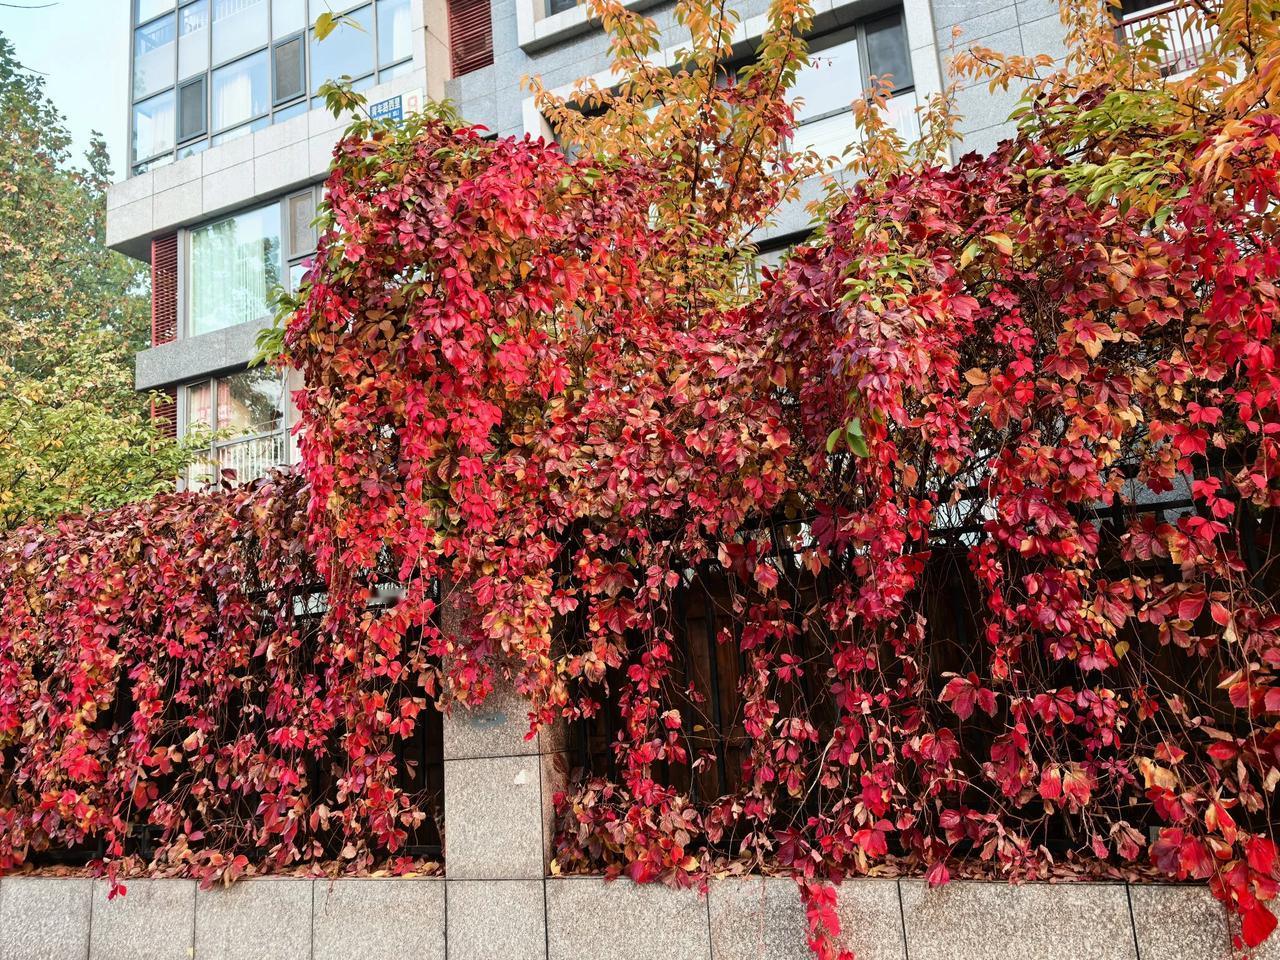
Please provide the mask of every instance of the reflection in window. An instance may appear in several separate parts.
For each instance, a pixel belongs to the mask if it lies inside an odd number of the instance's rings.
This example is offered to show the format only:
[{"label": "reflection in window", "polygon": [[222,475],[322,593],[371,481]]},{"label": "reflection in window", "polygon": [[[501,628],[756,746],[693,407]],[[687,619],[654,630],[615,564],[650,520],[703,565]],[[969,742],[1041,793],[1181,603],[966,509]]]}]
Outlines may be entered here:
[{"label": "reflection in window", "polygon": [[133,119],[133,147],[135,159],[142,161],[172,150],[174,146],[175,124],[174,93],[170,90],[134,106]]},{"label": "reflection in window", "polygon": [[409,58],[412,54],[412,38],[410,22],[410,7],[409,0],[378,0],[378,58],[380,66],[388,66]]},{"label": "reflection in window", "polygon": [[268,112],[271,101],[268,73],[269,68],[266,50],[213,71],[213,100],[212,114],[214,130],[220,130],[232,127]]},{"label": "reflection in window", "polygon": [[307,24],[307,17],[305,0],[272,0],[272,25],[273,39],[277,39],[304,31]]},{"label": "reflection in window", "polygon": [[810,43],[810,64],[798,72],[791,96],[802,100],[795,111],[796,127],[792,145],[796,151],[812,150],[823,156],[840,156],[857,135],[851,110],[852,103],[866,94],[870,77],[892,75],[894,94],[887,107],[889,122],[910,140],[919,136],[911,67],[901,12],[896,11],[814,39]]},{"label": "reflection in window", "polygon": [[196,74],[207,72],[209,64],[209,38],[208,34],[209,18],[208,0],[197,0],[181,8],[179,15],[179,37],[178,66],[179,80],[184,80]]},{"label": "reflection in window", "polygon": [[288,441],[285,432],[287,394],[283,373],[268,367],[257,367],[238,373],[189,385],[186,389],[188,434],[211,430],[225,435],[214,439],[204,461],[192,465],[188,472],[188,486],[199,487],[223,478],[249,482],[288,462]]},{"label": "reflection in window", "polygon": [[174,0],[137,0],[137,15],[136,23],[143,23],[164,12],[174,9]]},{"label": "reflection in window", "polygon": [[366,6],[348,14],[346,18],[353,22],[343,22],[321,42],[317,41],[314,30],[310,32],[311,76],[313,93],[324,83],[346,75],[356,80],[372,72],[374,55],[374,33],[372,19],[372,6]]},{"label": "reflection in window", "polygon": [[280,284],[282,273],[280,227],[281,215],[279,203],[237,215],[191,232],[189,300],[189,332],[196,335],[259,319],[271,313],[270,293]]},{"label": "reflection in window", "polygon": [[913,86],[913,77],[901,12],[896,12],[867,22],[865,30],[869,75],[879,77],[891,76],[894,92]]},{"label": "reflection in window", "polygon": [[268,8],[266,0],[214,0],[213,11],[213,63],[220,63],[262,46],[267,42],[268,24]]},{"label": "reflection in window", "polygon": [[174,84],[174,37],[175,23],[174,16],[169,15],[137,29],[134,36],[134,58],[133,95],[135,99],[145,97]]}]

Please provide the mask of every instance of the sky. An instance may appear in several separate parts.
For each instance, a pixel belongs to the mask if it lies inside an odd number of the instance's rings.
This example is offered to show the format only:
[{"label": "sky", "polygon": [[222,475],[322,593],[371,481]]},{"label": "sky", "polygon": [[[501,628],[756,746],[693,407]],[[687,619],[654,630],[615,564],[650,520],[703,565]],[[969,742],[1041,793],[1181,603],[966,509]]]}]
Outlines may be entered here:
[{"label": "sky", "polygon": [[18,59],[28,68],[43,75],[49,97],[63,115],[74,138],[76,158],[82,156],[94,129],[106,137],[116,181],[122,179],[126,158],[125,141],[127,125],[128,18],[129,0],[3,0],[0,4],[0,31],[14,44]]}]

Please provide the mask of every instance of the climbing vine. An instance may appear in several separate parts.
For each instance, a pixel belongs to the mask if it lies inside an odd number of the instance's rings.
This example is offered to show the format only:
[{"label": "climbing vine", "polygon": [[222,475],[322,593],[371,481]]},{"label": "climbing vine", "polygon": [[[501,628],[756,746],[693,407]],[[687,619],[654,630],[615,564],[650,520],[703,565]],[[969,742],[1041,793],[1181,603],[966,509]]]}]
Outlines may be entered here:
[{"label": "climbing vine", "polygon": [[[800,879],[815,953],[841,957],[831,881],[876,872],[1010,877],[1151,876],[1204,881],[1238,918],[1238,946],[1256,947],[1276,925],[1275,785],[1280,778],[1280,649],[1274,538],[1280,485],[1276,351],[1280,125],[1260,84],[1278,40],[1239,3],[1224,4],[1212,73],[1247,45],[1246,70],[1214,99],[1194,84],[1168,83],[1069,7],[1077,51],[1059,73],[977,52],[967,67],[998,83],[1029,82],[1016,136],[989,155],[934,162],[951,124],[944,95],[926,112],[924,146],[911,154],[879,118],[876,98],[860,108],[867,137],[848,159],[858,179],[832,179],[821,231],[758,282],[744,276],[754,230],[818,170],[789,159],[786,88],[804,48],[779,41],[739,85],[721,80],[727,21],[680,5],[695,41],[688,70],[654,80],[652,30],[620,5],[600,5],[626,56],[623,98],[598,118],[561,117],[588,147],[572,159],[546,141],[491,139],[440,111],[395,126],[360,120],[336,148],[318,253],[282,333],[283,361],[301,370],[301,475],[234,492],[182,496],[15,535],[0,554],[0,732],[5,738],[4,865],[16,866],[32,846],[107,836],[117,857],[131,822],[160,828],[160,860],[204,876],[282,868],[333,854],[359,871],[399,854],[427,811],[403,779],[392,745],[413,733],[429,704],[461,711],[509,680],[529,701],[531,723],[607,729],[607,764],[567,778],[558,796],[554,868],[700,887],[714,874],[770,869]],[[710,703],[696,658],[734,667],[731,696]],[[304,637],[296,597],[319,584],[325,600]],[[806,26],[805,8],[780,5],[772,17],[781,37]],[[688,625],[696,605],[711,653],[696,654]]]}]

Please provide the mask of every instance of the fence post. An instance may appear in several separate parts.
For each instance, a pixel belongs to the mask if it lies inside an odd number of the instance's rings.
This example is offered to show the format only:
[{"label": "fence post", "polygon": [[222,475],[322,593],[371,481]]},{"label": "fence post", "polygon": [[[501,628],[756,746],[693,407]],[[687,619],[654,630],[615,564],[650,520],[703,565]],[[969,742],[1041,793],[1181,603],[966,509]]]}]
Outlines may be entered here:
[{"label": "fence post", "polygon": [[[492,692],[481,709],[454,708],[443,720],[445,871],[449,886],[448,899],[450,956],[477,957],[490,955],[476,946],[501,929],[503,941],[497,954],[515,960],[536,960],[545,956],[544,880],[550,855],[553,821],[552,796],[566,766],[559,760],[565,749],[563,725],[541,730],[532,740],[526,737],[529,728],[527,703],[507,681]],[[457,590],[446,590],[442,613],[442,630],[457,632],[460,617]],[[494,928],[493,917],[504,917],[501,927]]]}]

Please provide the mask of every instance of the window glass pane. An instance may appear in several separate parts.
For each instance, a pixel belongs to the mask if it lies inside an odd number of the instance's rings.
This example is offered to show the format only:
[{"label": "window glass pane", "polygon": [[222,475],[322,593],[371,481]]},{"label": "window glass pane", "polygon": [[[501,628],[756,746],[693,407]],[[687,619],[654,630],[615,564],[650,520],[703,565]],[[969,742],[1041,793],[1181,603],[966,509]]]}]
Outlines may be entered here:
[{"label": "window glass pane", "polygon": [[306,8],[305,0],[272,0],[272,30],[274,39],[303,31],[306,26]]},{"label": "window glass pane", "polygon": [[266,0],[213,0],[213,61],[219,63],[267,44],[268,7]]},{"label": "window glass pane", "polygon": [[901,15],[897,13],[868,22],[865,29],[868,58],[868,75],[881,77],[891,74],[895,90],[912,86],[913,80],[910,60]]},{"label": "window glass pane", "polygon": [[212,427],[211,389],[209,381],[202,381],[187,388],[187,433],[193,433],[200,429]]},{"label": "window glass pane", "polygon": [[578,0],[547,0],[547,4],[548,14],[553,14],[574,8],[577,4]]},{"label": "window glass pane", "polygon": [[289,197],[287,203],[289,242],[289,257],[294,258],[313,252],[316,244],[315,230],[312,223],[316,215],[316,204],[311,191]]},{"label": "window glass pane", "polygon": [[853,31],[842,31],[813,41],[810,47],[810,65],[798,71],[791,95],[804,101],[795,112],[797,124],[835,112],[848,110],[853,100],[859,98],[863,92],[856,37]]},{"label": "window glass pane", "polygon": [[178,67],[180,80],[207,71],[209,64],[208,32],[209,20],[208,0],[197,0],[197,2],[186,5],[179,11],[179,36]]},{"label": "window glass pane", "polygon": [[281,428],[284,422],[283,399],[283,377],[281,371],[264,365],[219,379],[218,384],[218,428],[241,432],[265,432]]},{"label": "window glass pane", "polygon": [[137,0],[137,18],[134,23],[142,23],[164,12],[173,10],[175,0]]},{"label": "window glass pane", "polygon": [[291,101],[305,94],[305,85],[303,67],[303,41],[300,36],[274,46],[273,50],[274,90],[274,102],[279,103]]},{"label": "window glass pane", "polygon": [[811,121],[797,128],[792,141],[793,149],[797,152],[812,150],[825,157],[840,157],[847,145],[855,139],[855,129],[852,112],[842,111],[818,120]]},{"label": "window glass pane", "polygon": [[311,50],[311,80],[313,93],[325,82],[344,76],[361,78],[373,70],[373,31],[371,6],[366,6],[347,15],[355,23],[343,22],[322,41],[317,41],[314,30],[310,32]]},{"label": "window glass pane", "polygon": [[379,63],[385,66],[404,60],[412,55],[412,34],[410,24],[410,9],[409,0],[377,0]]},{"label": "window glass pane", "polygon": [[275,204],[244,213],[192,231],[189,300],[190,332],[196,335],[255,320],[270,314],[269,292],[281,282],[280,227],[280,206]]},{"label": "window glass pane", "polygon": [[231,127],[267,112],[270,106],[270,93],[268,75],[268,54],[265,50],[251,56],[215,70],[212,75],[212,115],[214,130],[220,130]]},{"label": "window glass pane", "polygon": [[174,94],[171,90],[134,106],[133,138],[134,158],[136,162],[173,150],[175,131]]},{"label": "window glass pane", "polygon": [[386,82],[397,77],[407,75],[413,71],[414,67],[412,61],[406,61],[390,68],[384,68],[379,73],[379,82]]},{"label": "window glass pane", "polygon": [[174,84],[174,34],[175,24],[174,15],[169,15],[135,30],[134,53],[133,96],[138,100]]},{"label": "window glass pane", "polygon": [[178,94],[178,142],[184,142],[207,132],[205,111],[206,105],[206,84],[204,76],[180,86]]}]

